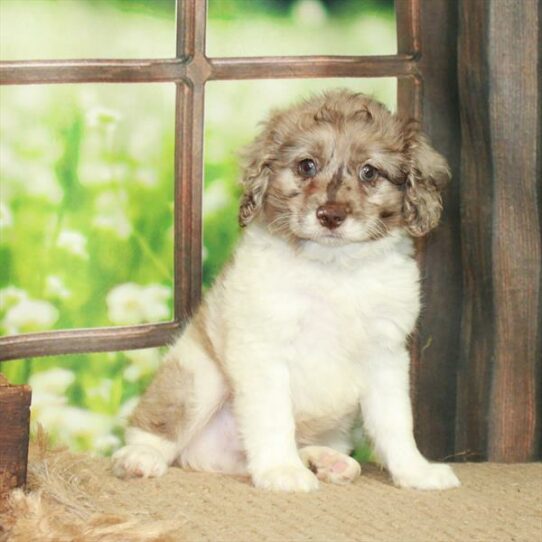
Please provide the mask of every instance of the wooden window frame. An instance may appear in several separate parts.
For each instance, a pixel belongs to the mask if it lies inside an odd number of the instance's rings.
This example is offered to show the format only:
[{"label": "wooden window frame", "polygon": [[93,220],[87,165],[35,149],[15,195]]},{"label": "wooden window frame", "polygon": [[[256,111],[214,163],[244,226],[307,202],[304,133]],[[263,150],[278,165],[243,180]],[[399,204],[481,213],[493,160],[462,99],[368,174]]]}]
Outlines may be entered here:
[{"label": "wooden window frame", "polygon": [[166,345],[181,328],[199,302],[201,293],[202,201],[203,169],[204,90],[206,81],[253,79],[357,77],[400,77],[399,108],[418,119],[421,115],[420,107],[421,77],[419,71],[419,0],[398,0],[397,11],[399,52],[395,55],[379,56],[309,56],[226,58],[207,58],[205,48],[207,6],[204,0],[176,0],[176,55],[175,59],[10,61],[0,62],[0,85],[91,83],[144,83],[159,82],[176,84],[175,140],[174,296],[174,319],[169,322],[138,325],[51,331],[0,337],[0,360],[63,354],[126,350]]},{"label": "wooden window frame", "polygon": [[[61,354],[128,350],[166,345],[177,334],[200,301],[201,283],[203,145],[205,82],[221,80],[350,77],[355,78],[397,77],[397,105],[399,114],[417,119],[434,144],[448,158],[455,176],[459,168],[459,132],[456,70],[457,6],[454,0],[396,0],[398,54],[379,56],[279,56],[235,58],[208,58],[205,51],[206,17],[206,0],[177,0],[176,57],[167,59],[14,61],[0,62],[0,85],[89,83],[134,83],[167,82],[176,84],[174,263],[174,318],[171,322],[141,325],[39,332],[0,338],[0,361]],[[418,257],[425,283],[425,308],[417,333],[412,341],[412,392],[418,443],[427,457],[442,458],[454,451],[455,382],[461,315],[461,264],[459,240],[453,232],[458,230],[458,185],[453,183],[445,195],[445,211],[441,226],[429,240],[418,242]],[[449,322],[441,326],[443,310]]]}]

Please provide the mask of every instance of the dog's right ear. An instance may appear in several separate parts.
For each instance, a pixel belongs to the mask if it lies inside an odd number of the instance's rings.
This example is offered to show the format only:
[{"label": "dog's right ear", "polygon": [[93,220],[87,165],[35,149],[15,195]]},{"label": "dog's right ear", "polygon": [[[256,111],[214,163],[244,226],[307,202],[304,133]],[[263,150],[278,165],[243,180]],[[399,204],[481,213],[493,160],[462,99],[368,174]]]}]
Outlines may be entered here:
[{"label": "dog's right ear", "polygon": [[272,145],[269,139],[268,130],[264,129],[255,140],[255,141],[244,150],[243,155],[245,166],[243,174],[242,182],[244,189],[244,193],[241,200],[239,212],[239,224],[243,227],[247,226],[257,215],[260,211],[262,207],[272,171],[272,155],[270,152]]}]

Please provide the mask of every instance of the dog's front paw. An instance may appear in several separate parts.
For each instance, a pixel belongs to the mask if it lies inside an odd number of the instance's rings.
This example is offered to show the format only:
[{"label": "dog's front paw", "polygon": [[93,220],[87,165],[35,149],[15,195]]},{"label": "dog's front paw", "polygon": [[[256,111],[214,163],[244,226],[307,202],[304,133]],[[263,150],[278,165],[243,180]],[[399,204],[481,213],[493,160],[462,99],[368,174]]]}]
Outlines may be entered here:
[{"label": "dog's front paw", "polygon": [[361,467],[359,463],[351,457],[330,448],[322,446],[308,446],[301,449],[299,453],[303,462],[311,471],[315,473],[318,479],[325,482],[340,484],[350,483],[357,479],[361,473]]},{"label": "dog's front paw", "polygon": [[449,465],[443,464],[434,464],[427,462],[428,463],[419,464],[414,467],[402,469],[391,474],[396,485],[404,488],[408,488],[426,490],[441,490],[459,487],[461,483]]},{"label": "dog's front paw", "polygon": [[150,446],[138,444],[132,444],[124,447],[117,451],[112,457],[112,465],[113,473],[119,478],[142,477],[160,477],[166,473],[168,466],[164,458],[160,452]]},{"label": "dog's front paw", "polygon": [[259,488],[276,491],[295,492],[307,492],[316,490],[319,484],[316,476],[309,470],[303,466],[294,466],[288,465],[273,468],[254,475],[252,477],[255,486]]}]

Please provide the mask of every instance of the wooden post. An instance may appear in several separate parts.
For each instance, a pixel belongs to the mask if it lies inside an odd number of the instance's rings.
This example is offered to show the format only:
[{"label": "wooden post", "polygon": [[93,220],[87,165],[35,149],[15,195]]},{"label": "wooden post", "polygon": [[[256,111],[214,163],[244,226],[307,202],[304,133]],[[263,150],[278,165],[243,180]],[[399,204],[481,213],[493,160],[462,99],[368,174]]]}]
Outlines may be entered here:
[{"label": "wooden post", "polygon": [[398,28],[398,53],[417,55],[417,76],[399,78],[398,91],[398,104],[401,114],[419,119],[436,149],[446,157],[452,170],[453,179],[444,194],[444,212],[440,226],[426,238],[418,242],[419,260],[423,283],[423,308],[412,354],[411,376],[416,440],[422,452],[430,459],[441,460],[454,454],[456,377],[460,334],[462,278],[459,228],[459,168],[460,133],[457,88],[456,51],[457,35],[457,6],[453,0],[398,0],[396,4]]},{"label": "wooden post", "polygon": [[542,392],[542,237],[542,174],[541,127],[542,123],[541,44],[541,3],[537,0],[461,0],[459,12],[459,55],[458,59],[462,138],[461,161],[461,232],[464,283],[461,350],[458,380],[456,450],[472,454],[480,459],[513,462],[533,460],[540,456]]},{"label": "wooden post", "polygon": [[31,398],[31,388],[27,385],[10,385],[6,378],[0,373],[0,495],[13,488],[23,486],[26,481],[29,437],[30,408]]}]

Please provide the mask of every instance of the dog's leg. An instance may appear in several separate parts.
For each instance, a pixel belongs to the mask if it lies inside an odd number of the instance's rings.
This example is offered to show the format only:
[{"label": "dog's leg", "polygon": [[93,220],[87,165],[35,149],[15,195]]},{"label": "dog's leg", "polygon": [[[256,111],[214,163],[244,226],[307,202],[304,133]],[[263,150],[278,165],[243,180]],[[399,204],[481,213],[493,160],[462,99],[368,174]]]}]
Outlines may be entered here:
[{"label": "dog's leg", "polygon": [[183,337],[181,344],[175,347],[161,366],[151,385],[142,397],[131,418],[130,426],[126,432],[126,446],[117,451],[113,456],[113,472],[120,477],[151,477],[163,475],[181,452],[209,421],[225,400],[228,392],[224,379],[216,364],[208,357],[200,346],[189,337]]},{"label": "dog's leg", "polygon": [[343,484],[352,482],[360,476],[361,472],[361,466],[356,460],[349,456],[334,449],[324,446],[306,446],[299,450],[300,457],[305,465],[313,472],[314,472],[319,480],[330,483]]},{"label": "dog's leg", "polygon": [[[232,363],[232,375],[235,380],[235,390],[234,405],[235,413],[246,451],[249,471],[255,486],[266,489],[282,491],[309,491],[317,489],[318,481],[315,475],[305,467],[298,453],[295,438],[295,425],[291,400],[288,368],[282,363],[271,360],[261,360],[256,353],[252,359],[241,359],[248,354],[248,349],[242,349],[237,352],[237,361]],[[236,372],[235,365],[241,369]]]},{"label": "dog's leg", "polygon": [[402,487],[421,489],[443,489],[456,487],[461,485],[449,465],[429,463],[418,450],[414,438],[412,412],[409,394],[409,357],[406,350],[395,352],[383,350],[374,353],[364,363],[366,379],[366,388],[361,398],[361,405],[365,428],[374,445],[377,455],[390,472],[395,483]]}]

